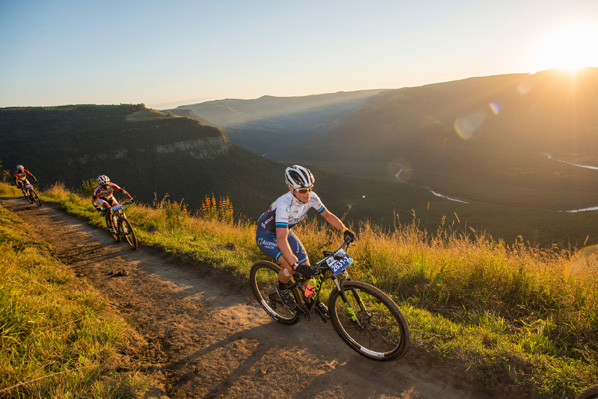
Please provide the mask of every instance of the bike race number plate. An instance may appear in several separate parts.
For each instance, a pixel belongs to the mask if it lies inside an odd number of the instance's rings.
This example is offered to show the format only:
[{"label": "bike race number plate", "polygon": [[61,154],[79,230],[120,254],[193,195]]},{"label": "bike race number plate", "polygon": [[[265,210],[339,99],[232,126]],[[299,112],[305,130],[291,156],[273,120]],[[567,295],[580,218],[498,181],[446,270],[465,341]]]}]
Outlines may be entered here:
[{"label": "bike race number plate", "polygon": [[113,207],[112,208],[113,211],[118,211],[124,208],[124,206],[119,204],[120,205],[117,205]]},{"label": "bike race number plate", "polygon": [[[327,262],[328,265],[334,274],[337,275],[344,271],[352,262],[353,264],[353,259],[351,259],[345,252],[345,256],[341,259],[339,260],[335,260],[335,259],[331,257]],[[342,253],[336,253],[339,255]]]}]

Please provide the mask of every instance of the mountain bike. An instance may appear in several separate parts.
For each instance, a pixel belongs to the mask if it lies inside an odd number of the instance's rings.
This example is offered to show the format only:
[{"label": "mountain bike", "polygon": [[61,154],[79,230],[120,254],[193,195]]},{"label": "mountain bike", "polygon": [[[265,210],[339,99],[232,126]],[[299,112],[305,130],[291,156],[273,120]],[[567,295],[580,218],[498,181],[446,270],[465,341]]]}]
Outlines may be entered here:
[{"label": "mountain bike", "polygon": [[576,396],[575,399],[598,399],[598,384],[589,387],[585,389]]},{"label": "mountain bike", "polygon": [[106,220],[112,236],[118,243],[123,237],[134,250],[138,247],[138,241],[132,225],[128,220],[124,212],[125,205],[132,203],[132,201],[126,202],[128,203],[116,205],[110,208],[109,215],[107,215]]},{"label": "mountain bike", "polygon": [[21,189],[24,197],[28,200],[28,202],[32,204],[35,203],[39,206],[43,205],[42,204],[42,203],[33,187],[33,185],[29,183],[29,184],[25,185],[21,185]]},{"label": "mountain bike", "polygon": [[404,355],[408,348],[410,334],[407,322],[395,302],[381,290],[369,284],[351,280],[346,269],[353,261],[346,252],[351,245],[351,241],[346,241],[335,252],[323,251],[324,258],[314,265],[315,269],[313,294],[308,292],[309,297],[304,294],[308,278],[298,273],[294,274],[289,284],[289,290],[298,306],[292,310],[284,306],[275,288],[279,280],[278,275],[281,267],[269,261],[259,261],[254,263],[250,270],[250,282],[255,298],[268,315],[278,322],[289,325],[295,324],[303,318],[309,319],[315,310],[326,323],[328,317],[317,308],[324,280],[330,278],[334,284],[328,298],[329,316],[338,335],[353,349],[367,358],[383,361],[397,359]]}]

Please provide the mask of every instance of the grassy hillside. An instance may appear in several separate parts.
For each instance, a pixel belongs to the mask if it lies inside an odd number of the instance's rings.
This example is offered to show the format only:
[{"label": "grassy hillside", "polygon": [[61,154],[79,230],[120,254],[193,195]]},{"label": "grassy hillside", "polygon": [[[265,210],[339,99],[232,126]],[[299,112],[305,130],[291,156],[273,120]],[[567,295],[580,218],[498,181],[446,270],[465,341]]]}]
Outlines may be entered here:
[{"label": "grassy hillside", "polygon": [[[449,225],[436,229],[423,231],[412,223],[388,232],[365,223],[356,229],[358,239],[350,252],[357,265],[349,269],[353,278],[373,284],[390,294],[399,305],[409,323],[415,345],[452,360],[456,369],[475,374],[484,384],[509,389],[516,387],[517,396],[544,399],[571,398],[583,388],[595,382],[598,375],[598,260],[591,252],[574,253],[561,249],[539,250],[520,241],[511,246],[480,233],[467,237]],[[241,280],[247,281],[250,266],[254,261],[266,258],[255,246],[253,224],[225,222],[214,213],[191,217],[167,201],[155,207],[140,205],[129,207],[127,212],[143,245],[158,247],[189,262],[205,262],[226,270]],[[320,259],[321,250],[334,248],[342,237],[312,219],[295,228],[307,248],[310,259]],[[58,204],[69,212],[86,218],[94,225],[103,226],[102,215],[94,211],[86,200],[57,185],[43,194],[43,201]]]},{"label": "grassy hillside", "polygon": [[[111,314],[105,303],[91,287],[76,279],[72,271],[52,256],[52,249],[48,245],[33,238],[27,225],[0,205],[0,314],[0,396],[7,398],[92,397],[97,398],[132,398],[148,389],[148,382],[132,370],[124,372],[118,366],[130,361],[122,351],[129,339],[139,339],[123,320]],[[17,195],[17,191],[1,183],[0,196]]]},{"label": "grassy hillside", "polygon": [[[344,170],[361,173],[361,164],[367,164],[381,176],[392,178],[398,170],[393,164],[400,164],[411,171],[410,181],[419,185],[426,185],[447,195],[496,204],[513,206],[540,207],[558,210],[585,208],[598,205],[598,192],[592,188],[598,184],[598,172],[554,160],[559,159],[580,164],[598,166],[598,116],[594,111],[598,105],[598,68],[591,68],[574,75],[558,71],[545,71],[534,75],[522,74],[476,78],[385,92],[373,97],[340,128],[308,141],[287,155],[287,159],[334,167],[333,162],[341,163]],[[545,153],[553,154],[553,159],[548,158]]]}]

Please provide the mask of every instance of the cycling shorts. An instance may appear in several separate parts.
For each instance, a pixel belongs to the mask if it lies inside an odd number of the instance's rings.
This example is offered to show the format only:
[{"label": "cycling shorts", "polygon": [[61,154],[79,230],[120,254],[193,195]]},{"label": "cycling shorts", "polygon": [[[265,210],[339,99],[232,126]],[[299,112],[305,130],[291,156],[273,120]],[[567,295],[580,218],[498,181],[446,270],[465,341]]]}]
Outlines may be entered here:
[{"label": "cycling shorts", "polygon": [[[277,244],[276,233],[266,231],[261,229],[257,229],[256,236],[256,242],[260,250],[277,262],[282,254]],[[304,246],[291,229],[289,231],[288,238],[288,242],[292,251],[299,261],[299,263],[304,263],[309,261]]]}]

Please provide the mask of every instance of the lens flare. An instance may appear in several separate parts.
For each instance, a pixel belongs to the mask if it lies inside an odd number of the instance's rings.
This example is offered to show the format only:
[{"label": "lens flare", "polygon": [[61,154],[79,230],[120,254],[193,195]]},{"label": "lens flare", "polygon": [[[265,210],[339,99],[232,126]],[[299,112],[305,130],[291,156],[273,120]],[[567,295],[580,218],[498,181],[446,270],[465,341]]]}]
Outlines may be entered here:
[{"label": "lens flare", "polygon": [[598,245],[593,245],[582,248],[577,253],[577,254],[585,257],[598,257]]},{"label": "lens flare", "polygon": [[494,115],[498,115],[500,112],[501,108],[500,104],[495,102],[491,102],[489,105],[490,108]]},{"label": "lens flare", "polygon": [[528,94],[531,90],[532,86],[531,85],[528,81],[521,81],[517,86],[517,92],[522,95]]},{"label": "lens flare", "polygon": [[478,129],[482,126],[486,118],[486,114],[479,112],[480,113],[475,113],[464,118],[457,119],[454,123],[454,128],[456,132],[462,139],[467,140],[473,137]]}]

